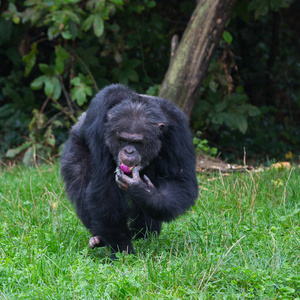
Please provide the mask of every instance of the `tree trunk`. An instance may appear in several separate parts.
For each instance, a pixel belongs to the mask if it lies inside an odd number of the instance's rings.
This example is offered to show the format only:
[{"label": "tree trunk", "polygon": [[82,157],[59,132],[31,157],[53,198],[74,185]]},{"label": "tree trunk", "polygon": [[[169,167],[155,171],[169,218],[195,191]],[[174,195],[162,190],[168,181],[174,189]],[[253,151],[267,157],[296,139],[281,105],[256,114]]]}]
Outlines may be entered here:
[{"label": "tree trunk", "polygon": [[218,46],[227,20],[231,13],[236,0],[200,0],[192,16],[175,53],[170,64],[161,87],[159,96],[171,100],[190,117],[192,111],[194,106],[207,69],[215,51]]}]

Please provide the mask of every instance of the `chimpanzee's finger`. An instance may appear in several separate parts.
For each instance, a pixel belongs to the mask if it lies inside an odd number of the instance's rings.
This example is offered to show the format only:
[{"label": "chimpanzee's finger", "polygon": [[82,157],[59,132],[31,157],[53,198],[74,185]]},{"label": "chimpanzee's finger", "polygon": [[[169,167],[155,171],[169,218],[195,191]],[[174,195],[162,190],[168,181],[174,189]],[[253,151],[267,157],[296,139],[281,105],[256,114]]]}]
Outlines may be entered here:
[{"label": "chimpanzee's finger", "polygon": [[150,187],[154,188],[154,186],[150,179],[149,179],[147,175],[144,175],[143,178],[144,182]]},{"label": "chimpanzee's finger", "polygon": [[118,178],[119,181],[125,182],[129,183],[130,181],[128,180],[132,179],[126,175],[119,167],[116,171],[116,179]]},{"label": "chimpanzee's finger", "polygon": [[132,179],[124,174],[124,173],[121,169],[117,169],[116,171],[115,180],[117,184],[122,190],[127,191],[128,191],[129,186],[131,183]]},{"label": "chimpanzee's finger", "polygon": [[117,184],[119,187],[120,188],[123,190],[127,191],[129,186],[129,184],[125,182],[122,181],[121,178],[118,178],[117,175],[115,180]]},{"label": "chimpanzee's finger", "polygon": [[118,187],[123,190],[127,192],[129,188],[128,185],[123,183],[117,182]]},{"label": "chimpanzee's finger", "polygon": [[133,180],[137,181],[138,180],[140,179],[139,170],[141,169],[137,167],[134,167],[132,170],[132,176]]}]

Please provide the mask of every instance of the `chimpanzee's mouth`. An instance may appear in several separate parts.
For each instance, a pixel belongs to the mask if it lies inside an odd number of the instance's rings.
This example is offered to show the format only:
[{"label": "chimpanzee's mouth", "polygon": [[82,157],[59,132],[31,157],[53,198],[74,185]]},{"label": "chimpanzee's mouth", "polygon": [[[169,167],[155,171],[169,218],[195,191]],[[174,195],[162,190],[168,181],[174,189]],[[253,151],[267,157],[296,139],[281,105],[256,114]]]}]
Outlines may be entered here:
[{"label": "chimpanzee's mouth", "polygon": [[128,166],[123,163],[121,163],[120,168],[126,175],[131,175],[132,173],[132,169],[135,167],[139,167],[137,166]]}]

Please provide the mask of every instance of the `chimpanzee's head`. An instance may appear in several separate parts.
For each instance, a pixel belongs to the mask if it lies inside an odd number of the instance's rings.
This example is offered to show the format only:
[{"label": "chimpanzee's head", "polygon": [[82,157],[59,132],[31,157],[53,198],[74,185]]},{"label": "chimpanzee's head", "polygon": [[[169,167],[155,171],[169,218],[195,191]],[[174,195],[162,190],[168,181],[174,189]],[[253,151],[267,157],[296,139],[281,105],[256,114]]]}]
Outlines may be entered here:
[{"label": "chimpanzee's head", "polygon": [[153,159],[157,157],[162,145],[161,138],[167,124],[166,118],[158,105],[149,105],[144,102],[134,102],[125,100],[109,110],[107,116],[107,121],[105,125],[105,141],[117,165],[123,169],[125,173],[130,173],[129,169],[134,167],[145,168]]}]

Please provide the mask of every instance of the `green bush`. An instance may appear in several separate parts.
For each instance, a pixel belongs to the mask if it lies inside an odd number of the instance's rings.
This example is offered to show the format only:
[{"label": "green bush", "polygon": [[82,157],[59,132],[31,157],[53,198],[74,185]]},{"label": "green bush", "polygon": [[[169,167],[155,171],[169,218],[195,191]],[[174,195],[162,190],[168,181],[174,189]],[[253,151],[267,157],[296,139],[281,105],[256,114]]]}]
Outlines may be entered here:
[{"label": "green bush", "polygon": [[111,83],[122,83],[131,86],[141,92],[161,82],[168,64],[168,48],[170,31],[176,28],[181,32],[185,27],[181,24],[172,27],[170,22],[160,17],[157,13],[168,14],[170,18],[188,18],[192,9],[189,5],[190,1],[175,5],[177,12],[162,12],[164,7],[152,0],[132,1],[113,0],[105,1],[85,1],[73,0],[63,1],[55,0],[51,1],[33,0],[22,1],[8,0],[0,18],[0,59],[6,64],[0,71],[0,114],[3,118],[0,123],[0,131],[6,136],[1,142],[1,154],[11,158],[22,153],[24,163],[32,163],[38,157],[45,158],[49,155],[53,155],[66,136],[66,132],[75,121],[81,110],[86,108],[89,101],[98,90]]},{"label": "green bush", "polygon": [[[181,36],[196,4],[194,0],[179,1],[129,0],[86,1],[72,0],[63,1],[55,0],[7,0],[2,3],[0,19],[0,135],[0,157],[21,158],[28,164],[56,155],[59,147],[66,139],[68,130],[98,90],[111,83],[122,83],[130,86],[140,92],[156,95],[169,63],[169,43],[174,34]],[[211,64],[201,90],[201,95],[195,107],[191,120],[192,129],[203,132],[199,141],[195,136],[196,147],[206,148],[212,141],[226,158],[237,159],[245,146],[249,155],[257,157],[284,158],[286,153],[292,152],[296,158],[299,152],[300,132],[299,122],[300,98],[299,46],[297,16],[300,4],[293,0],[242,0],[238,2],[223,34],[223,38]]]}]

